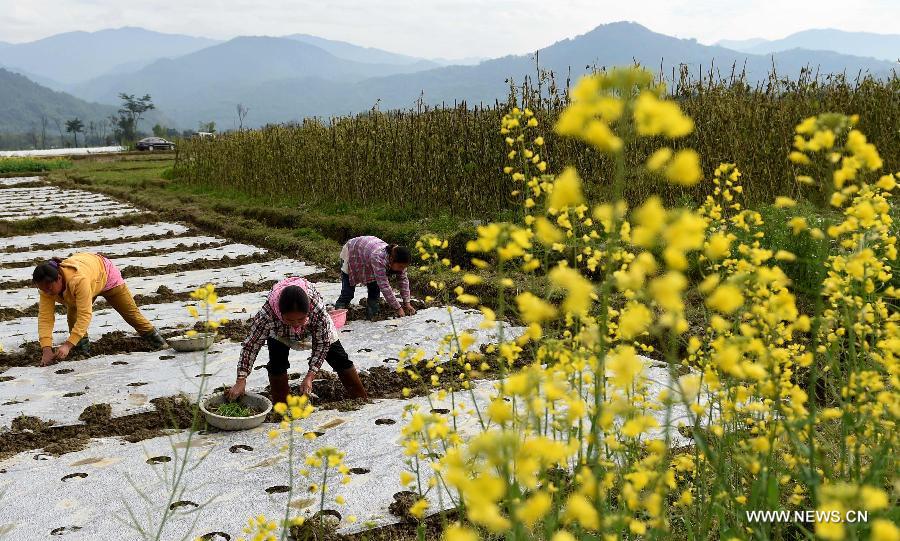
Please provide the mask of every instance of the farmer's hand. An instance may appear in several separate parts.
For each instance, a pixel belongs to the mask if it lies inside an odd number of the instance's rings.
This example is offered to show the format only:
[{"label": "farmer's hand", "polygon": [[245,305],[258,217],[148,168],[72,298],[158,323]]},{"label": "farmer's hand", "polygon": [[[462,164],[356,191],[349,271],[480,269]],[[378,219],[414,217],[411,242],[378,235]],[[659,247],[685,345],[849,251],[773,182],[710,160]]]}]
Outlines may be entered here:
[{"label": "farmer's hand", "polygon": [[245,394],[245,390],[246,382],[246,378],[238,378],[233,386],[226,392],[226,396],[228,400],[233,401]]},{"label": "farmer's hand", "polygon": [[55,358],[58,360],[65,360],[68,356],[73,346],[70,342],[65,342],[59,346],[56,351]]},{"label": "farmer's hand", "polygon": [[416,314],[416,310],[414,308],[410,303],[406,303],[404,307],[405,314],[411,316]]},{"label": "farmer's hand", "polygon": [[55,363],[56,358],[54,353],[53,348],[48,346],[42,348],[42,355],[40,363],[40,366],[47,366]]},{"label": "farmer's hand", "polygon": [[397,317],[405,317],[406,315],[406,313],[402,307],[398,308],[397,307],[396,313]]},{"label": "farmer's hand", "polygon": [[300,394],[309,396],[312,392],[313,386],[314,372],[310,371],[306,375],[301,383],[300,388]]}]

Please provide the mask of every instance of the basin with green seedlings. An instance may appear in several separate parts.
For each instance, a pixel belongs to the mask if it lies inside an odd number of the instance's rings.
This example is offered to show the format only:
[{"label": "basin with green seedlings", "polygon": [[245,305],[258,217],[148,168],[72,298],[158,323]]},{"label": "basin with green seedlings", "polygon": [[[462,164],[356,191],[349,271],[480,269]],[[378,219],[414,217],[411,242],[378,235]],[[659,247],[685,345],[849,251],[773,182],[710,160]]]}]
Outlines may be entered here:
[{"label": "basin with green seedlings", "polygon": [[219,429],[232,431],[252,429],[263,423],[267,415],[272,410],[272,404],[266,397],[253,393],[248,393],[242,396],[237,400],[232,402],[228,401],[223,393],[218,393],[208,397],[201,402],[200,408],[205,417],[208,424]]}]

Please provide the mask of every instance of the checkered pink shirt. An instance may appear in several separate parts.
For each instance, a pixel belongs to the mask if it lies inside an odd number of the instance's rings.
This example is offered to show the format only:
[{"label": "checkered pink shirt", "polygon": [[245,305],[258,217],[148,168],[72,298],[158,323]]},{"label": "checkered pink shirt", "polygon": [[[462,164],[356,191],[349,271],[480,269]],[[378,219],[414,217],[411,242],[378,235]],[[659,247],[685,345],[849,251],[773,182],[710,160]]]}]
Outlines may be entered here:
[{"label": "checkered pink shirt", "polygon": [[[390,306],[398,310],[401,306],[395,295],[388,279],[389,255],[387,250],[388,244],[379,238],[372,236],[363,236],[351,239],[346,243],[348,258],[347,265],[350,282],[355,285],[377,282],[380,290]],[[403,302],[408,303],[411,297],[408,277],[405,269],[399,276],[399,288]]]},{"label": "checkered pink shirt", "polygon": [[[284,338],[291,342],[299,342],[310,336],[312,343],[312,349],[309,365],[311,371],[317,372],[325,361],[331,344],[337,341],[336,331],[327,309],[324,299],[311,283],[306,282],[304,289],[310,301],[310,311],[305,325],[299,329],[294,329],[278,318],[268,300],[250,321],[250,330],[243,342],[237,370],[238,377],[246,377],[250,374],[260,350],[269,337]],[[295,278],[291,281],[305,280]]]}]

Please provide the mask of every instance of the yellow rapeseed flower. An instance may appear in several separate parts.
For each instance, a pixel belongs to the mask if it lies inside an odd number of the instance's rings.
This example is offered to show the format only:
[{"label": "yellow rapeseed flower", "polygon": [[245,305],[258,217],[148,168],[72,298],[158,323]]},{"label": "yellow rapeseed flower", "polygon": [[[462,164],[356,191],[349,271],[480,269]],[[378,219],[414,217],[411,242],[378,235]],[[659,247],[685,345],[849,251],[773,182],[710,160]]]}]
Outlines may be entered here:
[{"label": "yellow rapeseed flower", "polygon": [[529,292],[523,292],[516,297],[517,306],[521,317],[527,323],[542,322],[556,317],[556,308]]},{"label": "yellow rapeseed flower", "polygon": [[572,314],[581,314],[587,312],[592,302],[593,284],[583,276],[576,270],[569,267],[558,266],[549,272],[550,281],[555,285],[563,288],[567,290],[567,295],[562,306],[563,310]]},{"label": "yellow rapeseed flower", "polygon": [[871,531],[871,541],[900,541],[900,529],[892,521],[885,519],[876,519],[872,522]]},{"label": "yellow rapeseed flower", "polygon": [[550,195],[548,202],[551,208],[560,209],[580,205],[583,201],[583,196],[581,190],[581,180],[574,168],[570,167],[565,169],[561,175],[556,179],[553,185],[553,190]]},{"label": "yellow rapeseed flower", "polygon": [[677,152],[668,165],[665,170],[665,175],[668,180],[676,184],[687,186],[692,186],[698,183],[702,177],[702,170],[700,164],[700,158],[696,151],[689,149],[685,149]]},{"label": "yellow rapeseed flower", "polygon": [[478,541],[479,537],[477,533],[473,530],[462,526],[457,522],[446,527],[443,533],[443,541]]},{"label": "yellow rapeseed flower", "polygon": [[725,314],[731,314],[744,303],[744,297],[739,288],[731,284],[723,284],[716,288],[706,300],[707,306]]}]

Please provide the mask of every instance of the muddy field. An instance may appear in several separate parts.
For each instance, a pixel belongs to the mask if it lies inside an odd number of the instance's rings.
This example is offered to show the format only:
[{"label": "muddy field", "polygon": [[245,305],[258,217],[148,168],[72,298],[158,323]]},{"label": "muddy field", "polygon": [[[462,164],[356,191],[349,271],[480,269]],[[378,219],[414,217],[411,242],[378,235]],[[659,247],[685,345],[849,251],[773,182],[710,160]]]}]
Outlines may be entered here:
[{"label": "muddy field", "polygon": [[[140,209],[93,193],[60,189],[34,177],[4,179],[0,196],[0,368],[0,539],[39,540],[63,535],[68,539],[138,539],[134,527],[155,525],[169,496],[172,457],[184,452],[200,384],[210,391],[232,384],[248,319],[260,308],[271,285],[289,275],[307,276],[330,303],[336,300],[340,287],[333,270],[314,266],[253,245],[237,243],[182,224],[162,222]],[[300,457],[325,444],[341,448],[353,470],[350,484],[329,487],[348,501],[335,514],[338,533],[347,534],[408,521],[398,474],[405,466],[399,439],[404,408],[411,403],[425,404],[421,391],[404,400],[402,390],[414,383],[395,371],[401,349],[413,346],[433,356],[452,327],[474,333],[479,347],[497,341],[495,331],[480,329],[481,317],[479,311],[423,305],[418,314],[409,318],[366,321],[357,306],[339,334],[372,399],[349,401],[334,373],[325,367],[314,384],[316,412],[304,422],[305,429],[321,437],[299,442]],[[90,355],[77,354],[50,367],[40,367],[37,339],[37,291],[29,283],[32,265],[52,256],[65,256],[80,251],[101,252],[118,264],[141,309],[165,336],[179,335],[196,324],[187,311],[191,291],[207,283],[216,284],[228,320],[208,354],[153,351],[98,297],[89,333],[92,344]],[[237,539],[250,515],[282,516],[286,505],[287,464],[284,455],[268,441],[267,433],[274,425],[266,422],[257,430],[229,433],[199,425],[190,445],[197,456],[183,494],[171,510],[166,530],[179,538],[188,530],[207,539]],[[248,381],[248,390],[267,394],[266,352],[264,347]],[[306,372],[309,350],[291,351],[291,380],[295,386]],[[67,336],[65,309],[58,308],[53,339],[57,345]],[[297,514],[310,514],[317,509],[301,495],[290,503]],[[487,380],[476,388],[476,401],[486,400],[493,384]],[[26,219],[28,235],[2,234],[21,230]],[[459,394],[458,405],[472,399]],[[439,510],[437,494],[431,509]]]}]

